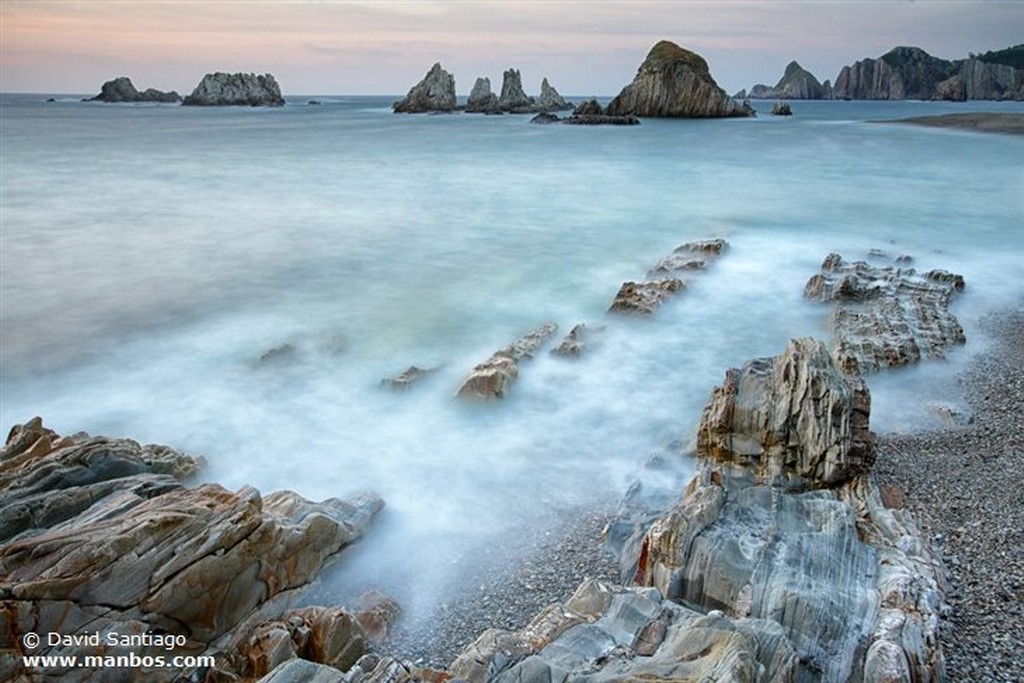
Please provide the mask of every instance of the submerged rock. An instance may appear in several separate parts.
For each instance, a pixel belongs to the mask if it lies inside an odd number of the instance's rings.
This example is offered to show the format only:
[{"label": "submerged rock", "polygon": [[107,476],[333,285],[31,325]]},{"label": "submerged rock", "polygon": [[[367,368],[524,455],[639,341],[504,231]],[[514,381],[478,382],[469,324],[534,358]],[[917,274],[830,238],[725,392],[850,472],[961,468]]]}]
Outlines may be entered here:
[{"label": "submerged rock", "polygon": [[862,261],[847,263],[836,253],[826,257],[819,274],[812,276],[806,285],[804,294],[808,299],[830,303],[829,325],[832,336],[832,353],[838,365],[848,374],[869,373],[880,369],[914,363],[923,358],[942,358],[949,347],[966,343],[963,327],[949,309],[952,296],[964,288],[963,276],[936,269],[919,276],[914,269],[892,266],[874,266]]},{"label": "submerged rock", "polygon": [[452,112],[456,109],[455,81],[453,76],[442,68],[440,63],[435,63],[420,82],[412,87],[406,97],[394,103],[392,109],[396,113]]},{"label": "submerged rock", "polygon": [[181,96],[175,91],[165,92],[150,88],[139,92],[128,77],[119,77],[103,83],[100,94],[86,100],[113,103],[152,102],[161,103],[176,103],[181,101]]},{"label": "submerged rock", "polygon": [[648,273],[649,277],[660,276],[676,271],[700,271],[705,269],[709,262],[721,255],[728,248],[728,242],[720,238],[714,238],[685,243],[676,248],[673,253],[659,261]]},{"label": "submerged rock", "polygon": [[531,358],[552,335],[558,330],[556,323],[550,322],[518,339],[508,346],[496,352],[487,360],[475,367],[456,392],[456,396],[463,399],[487,401],[504,397],[510,386],[518,378],[518,367],[521,360]]},{"label": "submerged rock", "polygon": [[701,417],[696,448],[698,471],[680,502],[650,525],[630,560],[628,574],[636,583],[657,588],[665,597],[702,611],[720,610],[733,619],[756,620],[755,633],[796,656],[784,658],[794,666],[783,680],[943,680],[944,662],[936,637],[942,600],[940,566],[906,510],[886,508],[869,471],[874,455],[868,424],[870,400],[866,385],[839,372],[821,341],[795,339],[779,357],[751,361],[741,369],[729,371],[722,386],[715,389]]},{"label": "submerged rock", "polygon": [[686,288],[681,280],[674,278],[665,278],[652,281],[640,282],[627,281],[621,285],[610,307],[608,312],[647,316],[652,314],[665,301],[677,292]]},{"label": "submerged rock", "polygon": [[[371,493],[346,502],[333,498],[316,504],[286,490],[264,496],[247,486],[234,493],[212,483],[188,489],[180,480],[198,470],[199,461],[165,446],[143,446],[133,441],[81,435],[60,437],[36,418],[13,429],[0,456],[0,611],[0,641],[22,644],[22,634],[50,632],[73,636],[100,632],[173,634],[184,642],[174,655],[210,654],[213,643],[255,617],[272,618],[279,605],[310,582],[337,552],[361,536],[384,503]],[[75,645],[40,646],[27,654],[96,655],[96,649],[83,640]],[[96,668],[47,669],[47,673],[64,681],[99,680]],[[0,679],[13,680],[24,674],[20,657],[0,657]],[[168,668],[146,680],[167,681],[190,672]],[[108,654],[129,654],[112,647]]]},{"label": "submerged rock", "polygon": [[380,387],[398,390],[407,390],[424,378],[436,372],[438,368],[421,368],[414,365],[408,368],[394,378],[381,379]]},{"label": "submerged rock", "polygon": [[705,60],[697,54],[684,49],[669,41],[662,40],[651,49],[631,84],[625,87],[608,105],[606,113],[612,115],[631,115],[644,117],[717,117],[750,116],[754,112],[734,101],[715,83]]},{"label": "submerged rock", "polygon": [[285,102],[275,78],[270,74],[258,75],[251,73],[231,73],[218,72],[205,75],[190,95],[184,99],[183,105],[192,106],[283,106]]},{"label": "submerged rock", "polygon": [[581,355],[585,348],[591,345],[594,338],[604,331],[604,327],[598,327],[588,326],[582,323],[574,326],[558,345],[550,352],[554,355],[574,358]]}]

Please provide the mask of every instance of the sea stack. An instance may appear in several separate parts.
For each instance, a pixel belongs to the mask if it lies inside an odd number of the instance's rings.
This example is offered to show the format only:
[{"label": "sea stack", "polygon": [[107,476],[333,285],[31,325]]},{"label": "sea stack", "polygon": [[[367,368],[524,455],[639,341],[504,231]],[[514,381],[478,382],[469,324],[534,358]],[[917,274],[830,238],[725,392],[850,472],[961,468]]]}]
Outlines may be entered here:
[{"label": "sea stack", "polygon": [[421,81],[412,87],[405,98],[394,103],[392,107],[395,113],[450,112],[456,109],[455,81],[453,76],[442,68],[439,62],[434,64]]},{"label": "sea stack", "polygon": [[661,40],[651,49],[631,84],[627,85],[608,105],[607,113],[611,115],[630,115],[650,117],[687,117],[696,118],[750,116],[754,114],[753,110],[734,101],[713,79],[706,61],[702,57],[667,40]]},{"label": "sea stack", "polygon": [[478,77],[466,102],[466,111],[473,113],[490,113],[494,114],[501,113],[498,98],[491,90],[491,86],[490,79],[486,77]]},{"label": "sea stack", "polygon": [[102,86],[99,94],[87,100],[111,103],[155,102],[160,103],[176,103],[181,101],[180,95],[174,91],[166,92],[151,88],[139,92],[129,78],[122,76],[105,82]]},{"label": "sea stack", "polygon": [[205,75],[190,95],[184,99],[183,104],[191,106],[283,106],[285,102],[278,84],[272,74],[257,75],[253,73],[232,73],[217,72]]},{"label": "sea stack", "polygon": [[499,98],[500,109],[513,113],[530,113],[534,111],[534,99],[526,95],[521,83],[521,75],[518,69],[510,68],[504,72],[501,94]]},{"label": "sea stack", "polygon": [[752,87],[747,96],[754,99],[792,99],[805,100],[832,99],[831,84],[825,85],[819,82],[813,74],[805,69],[797,61],[791,61],[787,66],[783,75],[773,88],[759,83]]}]

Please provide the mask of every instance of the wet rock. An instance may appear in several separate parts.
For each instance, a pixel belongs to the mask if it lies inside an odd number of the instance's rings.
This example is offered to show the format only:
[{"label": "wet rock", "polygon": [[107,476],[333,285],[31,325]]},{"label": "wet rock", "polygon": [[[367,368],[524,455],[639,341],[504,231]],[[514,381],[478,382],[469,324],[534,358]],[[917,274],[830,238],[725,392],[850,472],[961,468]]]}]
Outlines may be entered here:
[{"label": "wet rock", "polygon": [[667,274],[676,271],[700,271],[705,269],[709,262],[721,255],[727,249],[728,244],[724,239],[716,238],[685,243],[674,250],[672,254],[660,260],[649,272],[649,276],[655,276]]},{"label": "wet rock", "polygon": [[132,103],[141,102],[176,103],[181,101],[181,96],[175,91],[165,92],[150,88],[140,93],[135,87],[129,77],[119,77],[103,83],[100,93],[86,101],[96,101],[112,103]]},{"label": "wet rock", "polygon": [[592,341],[595,336],[600,334],[604,328],[600,327],[589,327],[584,324],[576,324],[557,346],[550,352],[554,355],[574,358],[580,356],[584,350]]},{"label": "wet rock", "polygon": [[884,368],[914,363],[923,358],[942,358],[949,347],[965,343],[966,339],[962,326],[949,309],[952,295],[964,288],[963,276],[936,269],[918,277],[913,269],[903,269],[893,266],[874,266],[862,261],[846,263],[839,254],[829,254],[823,263],[821,273],[811,277],[805,288],[806,298],[830,303],[829,325],[833,339],[832,352],[837,363],[847,374],[868,373]]},{"label": "wet rock", "polygon": [[605,112],[603,108],[596,99],[592,98],[583,102],[573,110],[573,115],[580,116],[601,116],[605,114]]},{"label": "wet rock", "polygon": [[504,397],[509,387],[518,378],[518,367],[521,360],[531,358],[548,339],[558,330],[556,323],[550,322],[518,339],[508,346],[496,352],[486,361],[476,366],[457,391],[456,396],[465,399],[486,401]]},{"label": "wet rock", "polygon": [[630,115],[596,115],[574,114],[563,120],[563,123],[570,125],[638,125],[641,123],[638,117]]},{"label": "wet rock", "polygon": [[669,41],[662,40],[651,49],[631,84],[626,86],[609,104],[605,113],[611,115],[630,115],[642,117],[716,117],[749,116],[752,111],[735,102],[715,83],[705,60],[697,54],[684,49]]},{"label": "wet rock", "polygon": [[[371,493],[346,502],[332,498],[316,504],[288,491],[262,496],[249,486],[232,493],[212,483],[188,489],[180,479],[197,471],[200,461],[163,446],[143,446],[133,441],[81,435],[61,437],[44,427],[38,418],[14,428],[0,456],[0,606],[6,617],[0,621],[0,641],[17,643],[26,632],[51,632],[69,635],[99,632],[180,634],[188,642],[174,654],[199,654],[259,611],[268,610],[309,583],[337,552],[361,536],[384,503]],[[96,655],[88,645],[42,647],[30,654]],[[92,680],[95,670],[79,668],[53,673],[68,681]],[[0,663],[0,678],[8,681],[20,675],[20,659]],[[151,680],[170,680],[178,673],[170,668]]]},{"label": "wet rock", "polygon": [[393,112],[398,113],[450,112],[456,109],[455,81],[453,76],[442,68],[440,63],[435,63],[420,82],[412,87],[405,98],[393,104]]},{"label": "wet rock", "polygon": [[286,103],[276,80],[272,74],[257,75],[252,73],[231,73],[218,72],[206,74],[190,95],[183,100],[183,105],[190,106],[282,106]]},{"label": "wet rock", "polygon": [[685,289],[685,285],[681,280],[674,278],[665,278],[652,281],[642,282],[627,281],[622,284],[609,308],[609,312],[646,316],[650,315],[675,293]]},{"label": "wet rock", "polygon": [[549,124],[562,122],[562,119],[557,115],[552,113],[542,112],[534,116],[530,121],[531,123],[538,124]]},{"label": "wet rock", "polygon": [[792,110],[790,105],[788,102],[778,101],[774,103],[772,110],[772,114],[776,116],[788,116],[792,115]]},{"label": "wet rock", "polygon": [[395,377],[391,378],[382,379],[380,383],[380,387],[397,390],[406,390],[410,389],[421,380],[436,372],[439,368],[429,368],[425,369],[414,365],[408,368]]}]

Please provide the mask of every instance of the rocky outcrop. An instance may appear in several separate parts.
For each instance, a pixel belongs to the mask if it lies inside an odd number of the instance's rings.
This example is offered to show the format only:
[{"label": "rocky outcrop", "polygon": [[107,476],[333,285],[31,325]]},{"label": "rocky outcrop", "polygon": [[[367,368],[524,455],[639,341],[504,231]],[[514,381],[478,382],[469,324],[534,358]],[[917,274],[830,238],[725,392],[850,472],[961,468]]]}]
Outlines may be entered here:
[{"label": "rocky outcrop", "polygon": [[676,278],[662,278],[657,280],[641,282],[627,281],[621,285],[610,307],[609,312],[624,314],[646,316],[652,315],[664,302],[677,292],[686,289],[683,281]]},{"label": "rocky outcrop", "polygon": [[897,265],[875,266],[863,261],[847,263],[837,253],[826,256],[820,273],[811,277],[805,288],[806,298],[830,303],[829,325],[832,337],[832,354],[841,370],[851,375],[918,362],[922,358],[942,358],[948,348],[966,342],[962,326],[949,309],[951,297],[965,287],[963,276],[936,269],[919,275],[913,268],[901,268]]},{"label": "rocky outcrop", "polygon": [[270,74],[258,75],[251,73],[230,73],[217,72],[205,75],[190,95],[184,99],[183,105],[194,106],[283,106],[285,102],[275,78]]},{"label": "rocky outcrop", "polygon": [[599,337],[605,328],[590,326],[582,323],[574,326],[551,352],[553,355],[572,358],[580,356],[585,349],[593,345],[595,338]]},{"label": "rocky outcrop", "polygon": [[835,82],[834,97],[846,99],[907,99],[963,101],[968,100],[1024,100],[1024,70],[1008,65],[973,59],[950,61],[934,57],[916,47],[897,47],[877,59],[864,59],[842,69]]},{"label": "rocky outcrop", "polygon": [[905,509],[888,509],[868,472],[874,458],[869,424],[870,398],[863,380],[843,376],[821,342],[810,339],[793,340],[781,356],[755,360],[728,372],[724,384],[714,390],[701,417],[695,451],[698,470],[681,501],[649,526],[626,572],[638,584],[657,588],[665,597],[702,612],[718,610],[739,623],[754,621],[752,631],[782,654],[791,667],[785,677],[756,680],[885,681],[936,681],[944,679],[944,662],[936,637],[942,596],[939,564]]},{"label": "rocky outcrop", "polygon": [[746,96],[752,99],[832,99],[831,87],[827,88],[816,79],[813,74],[802,67],[795,61],[791,61],[787,66],[783,75],[773,88],[762,84],[754,85]]},{"label": "rocky outcrop", "polygon": [[658,590],[623,587],[587,579],[567,601],[550,605],[520,631],[487,630],[452,663],[449,674],[455,679],[476,683],[612,683],[616,681],[791,681],[797,668],[796,654],[777,625],[763,620],[728,618],[720,612],[704,614],[665,599]]},{"label": "rocky outcrop", "polygon": [[442,68],[440,63],[435,63],[420,82],[412,87],[405,98],[394,103],[392,107],[395,113],[451,112],[456,109],[455,81],[453,76]]},{"label": "rocky outcrop", "polygon": [[772,113],[775,116],[788,116],[792,115],[791,105],[787,102],[783,101],[778,101],[773,104]]},{"label": "rocky outcrop", "polygon": [[472,113],[481,113],[496,114],[501,113],[498,97],[492,92],[489,78],[483,77],[478,77],[466,102],[466,111]]},{"label": "rocky outcrop", "polygon": [[573,105],[565,100],[549,83],[546,77],[542,81],[540,94],[534,105],[535,109],[542,112],[564,111],[573,109]]},{"label": "rocky outcrop", "polygon": [[382,379],[379,385],[383,388],[398,390],[408,390],[423,379],[435,373],[439,368],[423,368],[413,365],[395,377]]},{"label": "rocky outcrop", "polygon": [[139,92],[128,77],[119,77],[103,83],[100,93],[86,101],[97,101],[111,103],[133,103],[144,102],[167,103],[176,103],[181,101],[181,96],[175,91],[165,92],[150,88]]},{"label": "rocky outcrop", "polygon": [[[361,536],[383,504],[371,494],[347,502],[335,499],[314,503],[286,490],[264,496],[248,486],[234,493],[211,483],[188,489],[180,480],[198,470],[199,461],[169,448],[81,434],[60,438],[37,418],[14,428],[0,456],[0,614],[0,641],[24,647],[23,634],[52,632],[66,635],[162,633],[178,638],[173,655],[200,655],[221,651],[212,644],[253,619],[268,619],[313,579],[337,552]],[[85,639],[21,651],[0,651],[0,679],[11,680],[23,675],[21,655],[129,655],[116,645],[103,651]],[[96,680],[95,668],[55,668],[45,672],[64,681]],[[168,681],[185,672],[169,668],[152,671],[144,680]],[[168,653],[135,649],[130,650],[138,656]]]},{"label": "rocky outcrop", "polygon": [[720,237],[683,243],[668,256],[661,259],[654,267],[649,270],[648,275],[653,276],[668,274],[677,271],[700,271],[705,269],[711,261],[716,259],[728,249],[728,242]]},{"label": "rocky outcrop", "polygon": [[518,378],[518,367],[521,360],[532,358],[548,339],[558,330],[556,323],[550,322],[518,339],[508,346],[496,352],[487,360],[475,366],[470,374],[464,381],[456,393],[456,397],[469,400],[484,401],[503,398],[511,385]]},{"label": "rocky outcrop", "polygon": [[715,82],[705,60],[697,54],[684,49],[671,42],[662,40],[651,49],[631,84],[626,86],[608,105],[606,113],[612,115],[630,115],[642,117],[725,117],[753,115],[753,110],[742,106],[729,97]]},{"label": "rocky outcrop", "polygon": [[528,96],[523,89],[519,70],[513,68],[504,71],[501,93],[499,99],[499,107],[504,111],[515,113],[533,113],[534,98]]},{"label": "rocky outcrop", "polygon": [[595,98],[591,98],[591,99],[584,101],[573,110],[573,116],[600,116],[605,114],[604,108],[600,104]]}]

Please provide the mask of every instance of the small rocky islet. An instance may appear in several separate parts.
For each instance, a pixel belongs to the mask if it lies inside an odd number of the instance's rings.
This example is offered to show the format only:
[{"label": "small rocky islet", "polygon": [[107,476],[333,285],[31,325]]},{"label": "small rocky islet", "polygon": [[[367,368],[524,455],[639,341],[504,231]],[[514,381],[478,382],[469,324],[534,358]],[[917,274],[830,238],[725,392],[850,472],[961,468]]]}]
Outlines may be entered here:
[{"label": "small rocky islet", "polygon": [[[406,682],[457,679],[473,683],[590,680],[940,681],[947,679],[941,634],[947,580],[941,556],[910,513],[875,477],[876,438],[869,429],[870,397],[863,374],[938,357],[964,341],[963,331],[947,307],[965,286],[962,276],[939,270],[917,273],[906,256],[893,259],[879,252],[852,263],[832,253],[808,282],[804,296],[829,306],[830,340],[795,339],[779,354],[730,370],[708,400],[692,443],[678,446],[647,467],[662,468],[667,460],[692,461],[698,470],[685,489],[632,486],[600,534],[618,569],[613,577],[601,562],[574,590],[508,628],[483,630],[463,649],[414,663],[396,652],[402,605],[371,591],[351,605],[291,606],[331,563],[344,561],[342,549],[369,533],[384,501],[370,492],[349,500],[310,501],[290,492],[227,491],[215,484],[187,485],[203,462],[171,448],[80,434],[60,437],[36,418],[12,429],[0,459],[0,637],[16,646],[0,653],[0,675],[9,680],[38,680],[22,666],[21,654],[89,655],[90,645],[69,642],[28,653],[18,649],[24,633],[164,633],[182,637],[182,654],[213,657],[213,667],[146,670],[138,680]],[[715,262],[729,253],[725,240],[714,238],[684,243],[652,265],[643,279],[620,286],[607,313],[620,324],[657,314],[690,278],[715,277]],[[519,366],[551,342],[559,327],[551,321],[513,342],[473,369],[455,397],[490,402],[502,399],[520,376]],[[604,324],[578,323],[553,351],[570,358],[601,350],[591,343]],[[56,672],[69,682],[94,680],[96,670],[72,668]],[[406,390],[422,375],[416,367],[399,376]],[[578,541],[596,549],[603,545],[588,520],[591,535]]]}]

